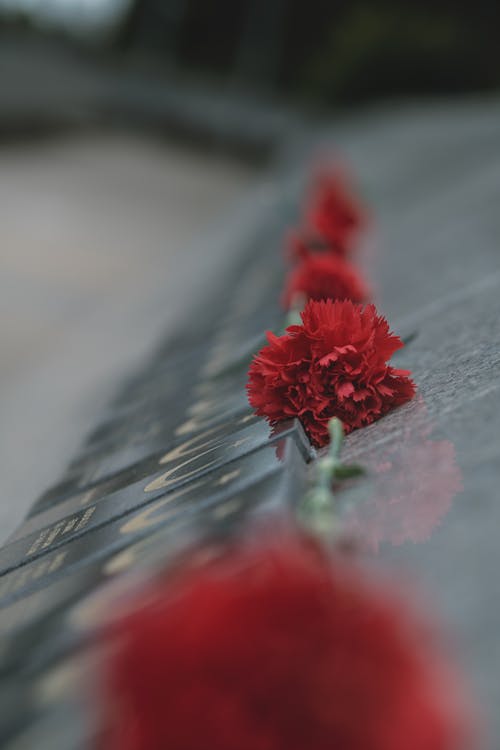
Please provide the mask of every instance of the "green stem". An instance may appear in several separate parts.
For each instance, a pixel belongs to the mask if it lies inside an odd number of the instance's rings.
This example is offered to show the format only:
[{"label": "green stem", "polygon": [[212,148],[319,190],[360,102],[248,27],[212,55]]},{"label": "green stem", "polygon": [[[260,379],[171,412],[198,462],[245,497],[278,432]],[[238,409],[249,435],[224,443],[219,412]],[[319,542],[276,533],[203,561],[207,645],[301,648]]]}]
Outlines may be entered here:
[{"label": "green stem", "polygon": [[336,416],[329,421],[328,427],[330,438],[329,456],[337,462],[340,462],[340,453],[344,438],[344,431],[342,423]]},{"label": "green stem", "polygon": [[328,454],[317,460],[315,467],[315,484],[307,494],[299,508],[299,516],[303,523],[314,532],[323,535],[331,536],[337,526],[335,513],[336,499],[333,484],[334,480],[340,480],[358,476],[364,473],[363,469],[356,465],[345,465],[341,462],[340,454],[344,438],[344,432],[342,422],[337,418],[332,418],[328,425],[330,440]]}]

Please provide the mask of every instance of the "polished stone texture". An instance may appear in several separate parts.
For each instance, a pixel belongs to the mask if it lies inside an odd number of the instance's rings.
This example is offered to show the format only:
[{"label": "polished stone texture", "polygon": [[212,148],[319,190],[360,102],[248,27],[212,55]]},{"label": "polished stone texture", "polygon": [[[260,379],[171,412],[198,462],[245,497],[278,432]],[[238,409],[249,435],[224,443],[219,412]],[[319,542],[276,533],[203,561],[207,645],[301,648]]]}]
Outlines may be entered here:
[{"label": "polished stone texture", "polygon": [[[368,564],[397,575],[410,601],[433,602],[470,674],[490,726],[491,750],[500,736],[500,645],[499,562],[500,416],[498,406],[500,343],[500,108],[497,101],[475,101],[399,107],[364,113],[321,128],[292,127],[263,189],[265,200],[257,205],[253,196],[249,220],[217,250],[230,275],[209,287],[214,301],[199,320],[204,334],[186,318],[186,335],[175,342],[166,338],[116,394],[64,476],[44,496],[3,556],[6,573],[0,577],[4,621],[0,628],[0,667],[26,706],[26,734],[5,747],[50,746],[67,749],[66,724],[61,718],[61,684],[40,705],[40,689],[58,669],[77,675],[74,647],[96,618],[95,598],[110,607],[108,581],[118,582],[126,571],[149,577],[184,541],[221,533],[253,514],[285,507],[303,494],[308,448],[298,424],[282,437],[266,435],[255,421],[244,422],[243,379],[233,357],[247,356],[263,327],[277,327],[283,231],[297,216],[297,204],[315,151],[335,148],[349,161],[373,212],[374,222],[359,259],[374,282],[375,300],[395,331],[412,341],[394,357],[394,365],[412,370],[419,394],[412,402],[346,439],[344,457],[364,464],[369,472],[339,495],[339,510],[349,542],[355,541]],[[165,491],[154,483],[149,499],[143,485],[163,476],[156,463],[163,454],[203,436],[217,424],[222,443],[213,466],[195,453],[193,476]],[[0,725],[6,736],[19,730],[18,714]],[[179,352],[179,379],[169,377],[172,352]],[[248,449],[238,440],[250,437]],[[94,513],[79,525],[90,507]]]},{"label": "polished stone texture", "polygon": [[[338,147],[349,159],[374,209],[378,246],[369,256],[370,272],[378,282],[377,299],[398,334],[419,333],[406,350],[395,358],[396,365],[412,369],[421,401],[409,405],[366,430],[350,436],[346,446],[358,459],[400,440],[410,431],[410,451],[399,451],[399,465],[393,466],[393,484],[398,487],[398,471],[410,475],[403,499],[416,505],[438,506],[447,491],[445,479],[457,483],[434,450],[423,458],[421,447],[428,438],[452,443],[464,486],[425,543],[381,544],[379,552],[381,559],[407,572],[409,580],[426,590],[455,640],[459,655],[471,675],[488,722],[492,749],[500,742],[500,585],[498,571],[500,563],[500,408],[500,107],[498,101],[477,101],[422,108],[417,106],[370,118],[352,134],[340,129]],[[412,462],[419,468],[411,479]]]}]

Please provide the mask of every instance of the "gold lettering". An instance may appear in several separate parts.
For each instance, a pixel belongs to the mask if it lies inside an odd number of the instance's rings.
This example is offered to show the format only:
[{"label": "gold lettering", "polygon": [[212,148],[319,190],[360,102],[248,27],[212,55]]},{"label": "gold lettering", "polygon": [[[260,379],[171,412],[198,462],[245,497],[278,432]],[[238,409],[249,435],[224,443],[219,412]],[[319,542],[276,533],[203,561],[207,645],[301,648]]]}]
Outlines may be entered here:
[{"label": "gold lettering", "polygon": [[237,512],[241,508],[242,502],[240,498],[233,498],[215,507],[212,514],[217,520],[221,520],[231,514]]},{"label": "gold lettering", "polygon": [[131,534],[148,528],[156,525],[170,516],[172,511],[168,511],[153,518],[154,514],[164,506],[169,505],[183,495],[201,485],[201,482],[199,481],[181,489],[151,504],[140,513],[134,516],[120,528],[120,534]]},{"label": "gold lettering", "polygon": [[192,432],[198,428],[199,422],[195,419],[190,419],[176,428],[175,433],[177,435],[183,435],[188,434]]},{"label": "gold lettering", "polygon": [[205,365],[202,370],[203,375],[209,376],[213,376],[217,374],[225,364],[224,351],[216,352],[216,350]]},{"label": "gold lettering", "polygon": [[89,507],[84,513],[82,517],[76,527],[76,530],[80,530],[82,528],[86,525],[87,525],[90,519],[94,513],[96,509],[96,505]]},{"label": "gold lettering", "polygon": [[216,402],[214,399],[208,399],[204,400],[202,399],[193,404],[188,408],[187,413],[191,416],[195,416],[204,414],[211,410]]},{"label": "gold lettering", "polygon": [[[204,421],[193,418],[189,419],[176,428],[175,433],[178,436],[188,434],[198,429],[203,429],[210,420],[210,419]],[[246,413],[237,420],[234,421],[234,425],[243,424],[255,418],[253,413]],[[232,409],[231,407],[227,413],[231,413]],[[224,414],[223,409],[220,414]]]},{"label": "gold lettering", "polygon": [[59,522],[53,527],[49,530],[47,537],[43,543],[42,548],[48,547],[52,544],[59,534],[64,525],[64,522]]},{"label": "gold lettering", "polygon": [[31,546],[26,553],[26,556],[30,556],[36,552],[39,548],[43,542],[49,530],[43,530],[33,542]]},{"label": "gold lettering", "polygon": [[240,475],[241,471],[240,469],[236,469],[231,472],[229,472],[221,477],[220,478],[216,483],[218,485],[224,486]]},{"label": "gold lettering", "polygon": [[[32,572],[31,579],[35,580],[39,578],[46,573],[48,567],[47,560],[43,560],[43,561],[39,563],[33,567]],[[27,577],[29,580],[29,575]]]},{"label": "gold lettering", "polygon": [[62,532],[64,534],[70,533],[73,529],[77,522],[78,518],[79,517],[74,517],[67,521],[67,522]]},{"label": "gold lettering", "polygon": [[246,437],[238,439],[232,443],[230,447],[236,448],[240,447],[250,440],[250,437]]},{"label": "gold lettering", "polygon": [[124,572],[129,569],[134,562],[136,557],[135,552],[135,546],[134,548],[128,549],[119,553],[106,562],[103,571],[105,575],[115,575]]},{"label": "gold lettering", "polygon": [[174,448],[168,452],[159,460],[159,464],[162,465],[170,462],[179,458],[181,458],[210,444],[210,440],[205,440],[206,437],[214,433],[217,427],[213,427],[203,432],[201,435],[195,435],[184,443]]},{"label": "gold lettering", "polygon": [[86,505],[87,503],[92,501],[95,495],[97,490],[99,490],[99,487],[94,487],[87,491],[82,494],[79,502],[80,502],[81,505]]},{"label": "gold lettering", "polygon": [[64,551],[57,554],[54,558],[50,564],[48,568],[48,572],[53,572],[60,568],[65,559],[68,553]]},{"label": "gold lettering", "polygon": [[[206,450],[191,457],[179,465],[173,467],[169,470],[155,479],[148,483],[144,489],[144,492],[151,492],[168,487],[172,482],[188,478],[200,470],[200,466],[196,469],[182,473],[180,475],[176,474],[182,469],[203,456],[211,453],[222,445],[224,441],[219,441]],[[215,458],[203,464],[203,468],[207,468],[214,465],[218,459]],[[172,475],[175,475],[172,479]]]}]

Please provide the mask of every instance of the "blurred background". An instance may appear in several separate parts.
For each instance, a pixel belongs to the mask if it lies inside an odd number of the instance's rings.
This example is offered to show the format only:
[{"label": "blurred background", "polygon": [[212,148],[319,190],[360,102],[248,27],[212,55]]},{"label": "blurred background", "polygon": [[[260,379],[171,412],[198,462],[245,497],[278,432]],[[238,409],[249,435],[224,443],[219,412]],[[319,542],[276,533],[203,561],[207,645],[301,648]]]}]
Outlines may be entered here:
[{"label": "blurred background", "polygon": [[[478,0],[471,9],[470,3],[447,0],[401,3],[396,0],[311,0],[306,4],[297,0],[249,0],[236,3],[225,0],[96,0],[1,0],[3,86],[8,87],[7,76],[16,72],[20,79],[11,81],[13,88],[28,81],[20,77],[24,69],[34,75],[40,64],[39,76],[32,79],[32,96],[43,73],[54,73],[50,97],[68,95],[72,89],[73,116],[91,108],[92,93],[94,105],[103,82],[95,82],[95,75],[114,76],[141,72],[157,82],[162,74],[175,78],[180,84],[199,80],[240,91],[242,87],[303,103],[335,107],[388,96],[489,90],[500,83],[500,52],[497,41],[498,4],[493,0]],[[53,124],[64,113],[52,111]],[[128,101],[129,114],[139,102]],[[110,101],[108,115],[117,111]],[[48,106],[45,111],[47,125],[50,120]],[[25,105],[34,115],[36,107]],[[60,68],[65,60],[65,75]]]},{"label": "blurred background", "polygon": [[0,219],[1,223],[0,328],[0,521],[4,539],[43,488],[55,480],[85,433],[95,422],[119,375],[147,351],[165,324],[166,309],[172,327],[189,305],[189,296],[216,265],[217,242],[207,254],[207,238],[236,217],[236,205],[253,190],[262,192],[263,178],[280,145],[327,122],[353,116],[363,139],[371,132],[373,107],[397,107],[403,100],[447,101],[456,95],[488,96],[500,85],[500,46],[498,42],[498,4],[493,0],[479,0],[474,4],[449,0],[413,2],[350,0],[239,0],[0,0]]}]

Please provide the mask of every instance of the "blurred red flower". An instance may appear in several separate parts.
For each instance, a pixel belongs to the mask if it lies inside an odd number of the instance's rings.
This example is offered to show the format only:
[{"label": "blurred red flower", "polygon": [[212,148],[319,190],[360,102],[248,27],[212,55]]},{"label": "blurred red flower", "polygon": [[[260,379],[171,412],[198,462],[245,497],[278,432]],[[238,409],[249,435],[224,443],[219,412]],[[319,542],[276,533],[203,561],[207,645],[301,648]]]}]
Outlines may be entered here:
[{"label": "blurred red flower", "polygon": [[306,204],[306,221],[308,230],[307,234],[317,235],[327,241],[333,251],[345,256],[351,251],[354,243],[361,229],[365,223],[365,217],[363,209],[352,193],[347,177],[337,168],[319,171],[312,185]]},{"label": "blurred red flower", "polygon": [[401,340],[389,331],[387,321],[379,315],[373,305],[364,306],[354,304],[350,301],[318,301],[310,300],[302,313],[302,325],[288,327],[285,335],[279,337],[269,332],[267,345],[255,357],[250,367],[247,387],[250,403],[259,415],[267,418],[272,426],[288,418],[298,417],[312,442],[318,448],[328,443],[328,421],[335,416],[342,420],[346,432],[370,424],[388,411],[412,398],[415,388],[408,371],[392,368],[387,362],[394,352],[403,346]]},{"label": "blurred red flower", "polygon": [[314,240],[306,237],[303,231],[294,230],[288,232],[285,241],[285,258],[288,262],[293,263],[303,260],[312,254],[325,255],[333,255],[338,258],[340,254],[333,249],[326,241],[319,239]]},{"label": "blurred red flower", "polygon": [[246,541],[197,567],[185,567],[160,584],[115,625],[113,647],[106,675],[101,748],[108,750],[216,750],[402,750],[456,750],[461,747],[466,722],[462,719],[455,676],[429,642],[428,634],[386,594],[371,586],[341,560],[335,563],[310,540],[278,535],[276,541]]},{"label": "blurred red flower", "polygon": [[302,261],[289,271],[286,281],[283,296],[283,304],[285,308],[289,309],[297,298],[318,300],[323,299],[349,299],[355,302],[362,302],[368,297],[368,288],[356,268],[339,257],[328,254],[306,254]]}]

